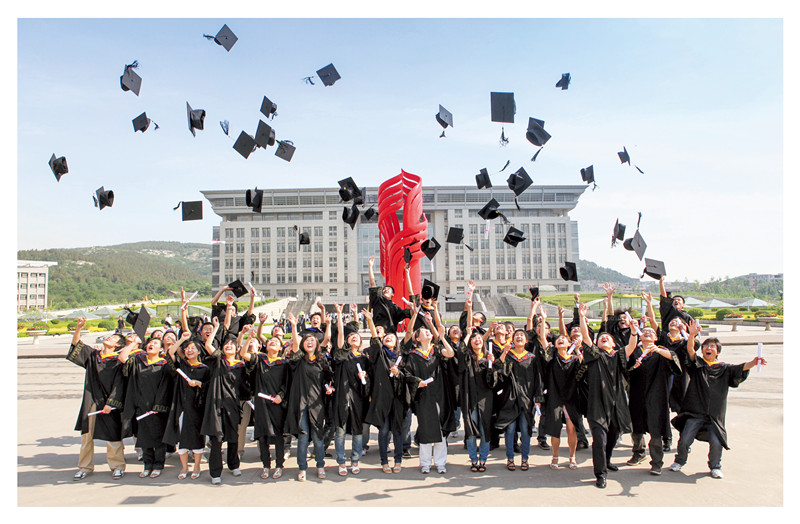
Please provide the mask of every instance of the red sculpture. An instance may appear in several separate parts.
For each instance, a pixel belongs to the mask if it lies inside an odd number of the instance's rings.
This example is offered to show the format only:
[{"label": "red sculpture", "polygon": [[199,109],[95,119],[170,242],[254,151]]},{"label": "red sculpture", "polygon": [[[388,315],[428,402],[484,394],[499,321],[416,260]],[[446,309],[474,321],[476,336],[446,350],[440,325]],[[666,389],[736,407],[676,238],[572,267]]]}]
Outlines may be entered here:
[{"label": "red sculpture", "polygon": [[[420,251],[420,244],[428,238],[428,222],[422,210],[422,186],[420,177],[401,170],[400,174],[386,181],[380,185],[378,193],[378,210],[379,214],[378,225],[380,237],[380,270],[385,280],[395,291],[393,301],[401,307],[407,307],[401,299],[408,297],[404,279],[405,266],[404,248],[408,247],[411,252],[410,275],[412,284],[419,285],[420,279],[419,259],[425,255]],[[401,230],[397,212],[401,210],[403,224]]]}]

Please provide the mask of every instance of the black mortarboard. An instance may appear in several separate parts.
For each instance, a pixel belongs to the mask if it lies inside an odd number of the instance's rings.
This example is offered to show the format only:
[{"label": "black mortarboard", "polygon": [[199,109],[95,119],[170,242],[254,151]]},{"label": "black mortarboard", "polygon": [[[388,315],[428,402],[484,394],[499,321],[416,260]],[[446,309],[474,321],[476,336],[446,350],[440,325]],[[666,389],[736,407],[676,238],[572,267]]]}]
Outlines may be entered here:
[{"label": "black mortarboard", "polygon": [[96,190],[96,196],[93,196],[95,205],[95,207],[99,207],[101,211],[105,207],[112,207],[114,199],[114,193],[110,190],[106,191],[102,185],[101,188]]},{"label": "black mortarboard", "polygon": [[240,279],[238,279],[228,284],[235,296],[238,298],[248,293],[247,289]]},{"label": "black mortarboard", "polygon": [[248,158],[250,154],[254,151],[257,146],[254,138],[248,134],[242,131],[233,146],[234,149],[238,152],[246,159]]},{"label": "black mortarboard", "polygon": [[[219,31],[213,39],[217,44],[222,46],[229,52],[238,39],[235,34],[231,31],[229,27],[225,24]],[[206,36],[208,39],[208,35],[203,35]]]},{"label": "black mortarboard", "polygon": [[340,197],[344,202],[348,202],[352,200],[357,197],[363,197],[361,191],[355,182],[352,177],[348,177],[348,178],[338,181],[340,187],[339,192]]},{"label": "black mortarboard", "polygon": [[507,218],[501,213],[498,210],[500,206],[496,199],[492,198],[478,213],[480,217],[486,220],[491,220],[495,218],[501,217],[503,219],[504,223],[507,222]]},{"label": "black mortarboard", "polygon": [[261,120],[259,120],[256,133],[254,140],[257,147],[261,147],[266,149],[267,146],[271,146],[275,144],[275,130],[270,126]]},{"label": "black mortarboard", "polygon": [[631,240],[630,247],[631,245],[631,250],[635,251],[636,254],[641,261],[643,257],[647,246],[638,230],[638,228]]},{"label": "black mortarboard", "polygon": [[229,136],[229,122],[228,120],[224,120],[219,122],[222,129],[226,136]]},{"label": "black mortarboard", "polygon": [[535,300],[539,295],[539,288],[537,287],[532,286],[528,288],[531,295],[531,300]]},{"label": "black mortarboard", "polygon": [[[464,236],[464,232],[463,228],[457,227],[449,227],[446,240],[447,243],[460,244],[463,242]],[[471,251],[474,249],[465,243],[463,245]]]},{"label": "black mortarboard", "polygon": [[566,261],[564,267],[559,269],[560,274],[562,279],[566,281],[578,281],[577,272],[577,268],[575,263]]},{"label": "black mortarboard", "polygon": [[354,203],[351,208],[345,207],[343,208],[342,219],[344,222],[350,225],[351,229],[354,229],[360,213],[356,205]]},{"label": "black mortarboard", "polygon": [[476,178],[477,185],[478,189],[491,188],[492,184],[489,176],[487,168],[482,168]]},{"label": "black mortarboard", "polygon": [[625,232],[626,226],[619,223],[617,218],[613,231],[612,236],[612,247],[616,246],[616,240],[623,240]]},{"label": "black mortarboard", "polygon": [[551,136],[548,132],[544,130],[544,121],[529,116],[529,121],[526,136],[528,141],[537,146],[544,146]]},{"label": "black mortarboard", "polygon": [[593,164],[585,168],[581,168],[580,172],[582,180],[588,184],[593,184],[593,191],[596,187],[593,170]]},{"label": "black mortarboard", "polygon": [[337,80],[342,79],[338,72],[332,63],[316,71],[317,75],[325,86],[332,86]]},{"label": "black mortarboard", "polygon": [[310,236],[308,232],[301,232],[299,235],[299,244],[302,245],[309,245],[310,243]]},{"label": "black mortarboard", "polygon": [[372,221],[373,217],[377,215],[377,213],[374,209],[374,205],[364,211],[363,212],[364,219],[367,221]]},{"label": "black mortarboard", "polygon": [[132,325],[132,329],[141,340],[144,341],[146,333],[150,320],[150,315],[145,306],[142,306],[138,313],[130,313],[125,320]]},{"label": "black mortarboard", "polygon": [[491,102],[491,122],[514,123],[515,110],[516,110],[513,92],[491,92],[490,96]]},{"label": "black mortarboard", "polygon": [[63,156],[57,158],[53,153],[49,161],[49,165],[57,181],[60,181],[60,179],[64,174],[68,173],[68,168],[66,158]]},{"label": "black mortarboard", "polygon": [[561,79],[556,83],[555,87],[560,88],[563,90],[567,90],[569,86],[571,80],[571,76],[570,73],[566,73],[562,74]]},{"label": "black mortarboard", "polygon": [[404,252],[403,256],[405,264],[410,264],[413,258],[411,251],[408,247],[404,247]]},{"label": "black mortarboard", "polygon": [[246,190],[245,202],[247,206],[252,208],[254,212],[258,213],[262,213],[263,195],[263,190],[258,190],[257,187],[253,190]]},{"label": "black mortarboard", "polygon": [[625,147],[623,147],[623,152],[618,152],[619,160],[620,158],[621,163],[628,163],[630,166],[630,158],[628,153]]},{"label": "black mortarboard", "polygon": [[274,155],[288,162],[290,162],[296,149],[292,142],[288,140],[283,141],[278,141],[278,146]]},{"label": "black mortarboard", "polygon": [[144,133],[149,127],[151,120],[147,117],[146,112],[144,112],[132,120],[133,127],[135,132],[140,131]]},{"label": "black mortarboard", "polygon": [[532,180],[524,169],[522,166],[519,170],[511,174],[507,180],[508,187],[515,193],[515,202],[519,210],[519,207],[516,198],[532,185]]},{"label": "black mortarboard", "polygon": [[181,201],[173,210],[177,210],[177,208],[182,206],[182,221],[200,220],[203,218],[202,209],[202,201],[193,201],[189,202],[185,201]]},{"label": "black mortarboard", "polygon": [[452,113],[447,110],[441,105],[439,105],[439,111],[436,116],[436,120],[443,128],[442,135],[441,133],[440,138],[445,136],[444,128],[445,130],[448,126],[453,127],[453,120]]},{"label": "black mortarboard", "polygon": [[642,276],[642,278],[645,274],[657,280],[659,280],[662,276],[666,276],[665,264],[661,261],[645,258],[644,260],[646,265]]},{"label": "black mortarboard", "polygon": [[421,289],[421,298],[426,299],[438,299],[439,289],[440,291],[440,286],[432,282],[427,279],[424,279]]},{"label": "black mortarboard", "polygon": [[269,118],[273,118],[277,115],[276,110],[277,112],[277,105],[265,96],[264,96],[260,110],[265,116]]},{"label": "black mortarboard", "polygon": [[125,65],[124,73],[120,78],[120,84],[123,91],[131,91],[138,96],[139,94],[142,82],[142,78],[133,70],[138,67],[138,61],[134,60],[133,63]]},{"label": "black mortarboard", "polygon": [[431,261],[437,253],[441,247],[440,243],[433,237],[424,241],[420,244],[420,249],[425,255]]},{"label": "black mortarboard", "polygon": [[522,231],[512,226],[511,226],[505,236],[503,240],[504,242],[509,244],[515,248],[520,242],[526,241]]},{"label": "black mortarboard", "polygon": [[196,136],[195,129],[199,130],[203,130],[204,126],[204,119],[206,114],[205,110],[200,109],[195,111],[188,102],[186,102],[187,112],[187,119],[189,128],[193,136]]}]

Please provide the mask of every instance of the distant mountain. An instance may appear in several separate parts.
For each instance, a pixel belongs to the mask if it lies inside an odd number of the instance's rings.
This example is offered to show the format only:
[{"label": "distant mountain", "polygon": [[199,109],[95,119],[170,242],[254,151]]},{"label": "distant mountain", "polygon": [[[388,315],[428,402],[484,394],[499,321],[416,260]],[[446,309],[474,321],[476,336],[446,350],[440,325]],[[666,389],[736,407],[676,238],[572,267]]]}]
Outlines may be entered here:
[{"label": "distant mountain", "polygon": [[598,282],[607,282],[619,284],[624,284],[639,285],[640,281],[636,279],[627,276],[617,271],[597,265],[593,262],[585,260],[579,260],[577,266],[578,275],[581,281],[590,280]]},{"label": "distant mountain", "polygon": [[45,260],[58,262],[57,266],[51,267],[49,271],[49,295],[50,307],[56,309],[110,303],[122,303],[140,300],[145,296],[155,299],[168,297],[182,286],[207,296],[211,294],[211,245],[174,242],[140,242],[119,245],[69,249],[54,249],[18,251],[18,260]]}]

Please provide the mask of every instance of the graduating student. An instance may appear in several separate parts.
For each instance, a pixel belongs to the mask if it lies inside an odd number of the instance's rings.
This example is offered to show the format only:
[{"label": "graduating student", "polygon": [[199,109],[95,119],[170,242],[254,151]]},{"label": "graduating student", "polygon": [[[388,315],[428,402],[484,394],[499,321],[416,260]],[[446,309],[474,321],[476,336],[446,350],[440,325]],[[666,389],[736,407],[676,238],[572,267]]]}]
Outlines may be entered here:
[{"label": "graduating student", "polygon": [[[94,439],[106,441],[108,465],[112,472],[112,479],[119,480],[124,476],[125,466],[121,416],[124,398],[122,364],[118,359],[118,352],[126,341],[120,334],[110,335],[103,340],[102,345],[92,347],[84,344],[80,339],[81,330],[87,320],[82,317],[77,319],[75,330],[66,360],[86,369],[83,389],[82,402],[74,430],[81,432],[81,443],[78,464],[78,470],[72,479],[76,481],[82,480],[93,471]],[[137,347],[140,341],[134,333],[128,337],[127,344],[131,347]]]},{"label": "graduating student", "polygon": [[[398,327],[404,319],[410,318],[411,314],[410,309],[400,307],[392,301],[395,291],[392,286],[377,287],[373,268],[375,256],[369,258],[368,266],[369,270],[369,292],[368,307],[373,313],[373,321],[376,326],[384,326],[387,332],[396,332]],[[406,274],[406,283],[410,297],[412,294],[410,280],[407,267]]]},{"label": "graduating student", "polygon": [[694,319],[684,309],[685,304],[683,296],[677,295],[672,296],[666,291],[665,280],[665,276],[661,275],[659,279],[660,298],[659,302],[659,306],[662,324],[662,329],[666,330],[671,320],[676,317],[680,318],[687,325]]},{"label": "graduating student", "polygon": [[[247,368],[254,380],[253,395],[255,427],[254,425],[254,436],[258,443],[263,468],[261,479],[269,478],[271,469],[270,442],[274,443],[276,468],[272,475],[273,480],[281,477],[285,459],[283,429],[285,424],[288,405],[287,398],[290,382],[290,367],[288,361],[283,357],[282,339],[272,336],[266,343],[266,353],[257,352],[253,353],[246,352],[241,355],[248,364]],[[249,327],[245,327],[242,331],[251,331]]]},{"label": "graduating student", "polygon": [[[506,324],[494,321],[490,325],[489,329],[482,335],[487,351],[492,352],[495,358],[499,358],[502,353],[513,345],[510,333]],[[498,411],[504,402],[502,401],[493,404],[492,418],[490,426],[490,450],[498,448],[501,432],[497,426],[497,421]],[[506,385],[507,380],[505,376],[499,376],[496,381],[494,387],[495,395],[503,391],[507,394]]]},{"label": "graduating student", "polygon": [[460,316],[459,321],[459,327],[463,334],[465,333],[468,326],[469,325],[473,326],[473,329],[482,335],[487,331],[482,325],[486,322],[486,318],[484,314],[480,312],[473,312],[473,303],[472,298],[476,287],[474,281],[470,280],[467,285],[467,289],[465,307]]},{"label": "graduating student", "polygon": [[[334,394],[332,383],[333,374],[327,358],[320,347],[318,339],[312,334],[307,334],[298,342],[293,340],[289,361],[291,369],[291,382],[288,398],[288,407],[286,419],[286,431],[297,438],[297,461],[299,469],[298,481],[306,481],[307,452],[310,437],[313,443],[318,478],[326,478],[324,458],[323,429],[326,416],[326,406],[325,397]],[[296,320],[290,316],[294,331]]]},{"label": "graduating student", "polygon": [[208,366],[199,361],[199,356],[205,349],[198,341],[190,341],[191,333],[185,330],[176,344],[171,345],[167,352],[166,359],[168,364],[176,373],[173,395],[164,436],[164,443],[178,447],[177,451],[181,464],[181,471],[178,476],[179,481],[185,479],[188,473],[188,451],[193,452],[194,462],[191,480],[199,478],[205,442],[205,438],[201,430],[211,370]]},{"label": "graduating student", "polygon": [[615,350],[615,341],[609,333],[603,332],[598,335],[596,343],[591,345],[586,342],[590,339],[586,314],[588,307],[581,303],[579,310],[583,340],[582,352],[586,368],[584,380],[587,384],[588,393],[586,413],[593,439],[592,443],[593,465],[596,480],[595,485],[599,488],[605,488],[608,469],[615,472],[619,468],[609,462],[619,434],[631,432],[630,417],[623,384],[623,372],[638,341],[635,331],[631,333],[628,345],[623,350]]},{"label": "graduating student", "polygon": [[711,477],[718,479],[723,478],[721,467],[722,448],[729,449],[725,421],[729,388],[736,388],[748,377],[750,369],[759,364],[766,365],[766,359],[757,356],[745,363],[734,365],[718,361],[722,346],[717,338],[708,338],[701,344],[701,358],[697,358],[695,351],[695,338],[701,331],[699,321],[693,321],[689,326],[688,354],[685,366],[690,379],[681,407],[681,412],[672,421],[673,426],[680,431],[680,435],[675,462],[669,467],[670,471],[680,471],[687,461],[689,449],[696,438],[709,443],[708,465],[711,471]]},{"label": "graduating student", "polygon": [[[547,321],[538,293],[538,288],[531,288],[532,297],[531,306],[527,319],[525,328],[528,339],[528,351],[534,355],[542,366],[544,361],[544,349],[549,345],[554,343],[558,335],[553,332],[550,325]],[[552,448],[547,442],[547,437],[544,428],[544,404],[548,398],[543,397],[540,409],[542,412],[539,417],[537,428],[537,438],[539,449],[548,450]],[[539,340],[538,329],[541,324],[547,344],[542,345]]]},{"label": "graduating student", "polygon": [[[453,398],[449,382],[447,360],[454,357],[454,350],[446,340],[433,344],[435,326],[430,326],[413,331],[407,330],[404,341],[408,356],[400,363],[404,381],[412,398],[412,409],[417,418],[417,436],[420,442],[419,450],[421,473],[426,474],[430,472],[431,463],[436,466],[439,473],[446,473],[447,445],[445,440],[446,434],[455,429]],[[410,326],[414,325],[422,306],[413,308]]]},{"label": "graduating student", "polygon": [[329,325],[322,321],[326,318],[325,308],[322,302],[319,299],[315,304],[320,308],[320,312],[312,313],[309,318],[309,326],[304,329],[299,335],[301,337],[307,333],[311,333],[315,335],[322,346],[327,346],[330,341],[330,332],[327,331],[328,334],[326,338],[326,331]]},{"label": "graduating student", "polygon": [[[241,383],[239,393],[241,417],[237,431],[238,435],[237,448],[240,461],[243,460],[247,438],[247,428],[254,426],[253,390],[255,385],[255,377],[248,371],[246,380]],[[250,354],[256,354],[260,352],[261,348],[261,341],[255,336],[250,336],[245,343],[244,338],[245,334],[250,335],[256,331],[251,324],[246,324],[240,329],[237,335],[237,347],[245,350],[239,354],[246,363],[246,361],[243,357],[244,353]]]},{"label": "graduating student", "polygon": [[[398,359],[402,361],[396,333],[387,331],[381,338],[378,332],[378,327],[374,325],[372,312],[364,308],[363,313],[372,335],[367,353],[372,368],[371,379],[370,401],[365,419],[366,423],[375,426],[379,429],[378,437],[379,453],[383,473],[400,473],[402,469],[403,447],[403,424],[410,407],[405,401],[405,388],[399,373]],[[390,435],[394,446],[394,464],[390,468],[388,460],[388,448]]]},{"label": "graduating student", "polygon": [[237,358],[238,351],[236,338],[229,334],[223,342],[221,349],[214,349],[213,341],[220,326],[220,320],[215,316],[212,320],[213,331],[205,344],[206,358],[205,363],[211,370],[203,420],[201,428],[202,433],[210,437],[209,471],[212,485],[221,485],[222,461],[222,443],[227,442],[227,465],[234,476],[241,476],[238,448],[238,428],[241,418],[239,393],[243,382],[247,381],[246,365],[244,361]]},{"label": "graduating student", "polygon": [[117,358],[124,364],[123,373],[127,378],[126,390],[123,414],[123,436],[135,435],[137,446],[142,447],[142,458],[144,468],[139,477],[157,478],[163,471],[166,455],[166,445],[163,440],[172,398],[173,383],[172,378],[172,371],[167,364],[166,359],[161,356],[162,344],[161,339],[150,337],[145,344],[145,350],[131,355],[131,346],[123,349]]},{"label": "graduating student", "polygon": [[[622,309],[614,310],[613,305],[613,293],[616,288],[605,282],[601,287],[606,291],[607,295],[606,300],[603,304],[607,306],[606,313],[607,315],[605,323],[601,326],[601,331],[605,331],[613,337],[616,348],[623,348],[628,345],[632,330],[626,311]],[[587,344],[591,344],[591,341],[586,341]]]}]

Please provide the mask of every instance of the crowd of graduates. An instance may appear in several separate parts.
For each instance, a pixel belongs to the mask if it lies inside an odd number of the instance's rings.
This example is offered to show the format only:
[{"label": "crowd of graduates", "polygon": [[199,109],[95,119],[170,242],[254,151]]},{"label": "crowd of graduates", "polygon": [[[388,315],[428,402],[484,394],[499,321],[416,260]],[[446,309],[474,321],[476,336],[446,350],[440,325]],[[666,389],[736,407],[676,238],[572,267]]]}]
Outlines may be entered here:
[{"label": "crowd of graduates", "polygon": [[[627,464],[636,466],[650,456],[650,474],[661,475],[665,453],[672,449],[672,428],[680,432],[671,471],[681,471],[695,438],[709,443],[708,464],[713,478],[722,478],[721,451],[728,448],[725,414],[728,389],[746,380],[750,368],[767,362],[759,357],[736,366],[718,360],[723,347],[717,338],[698,339],[702,327],[683,310],[683,298],[666,294],[662,276],[658,323],[649,293],[642,293],[648,310],[639,320],[613,307],[613,287],[607,285],[599,331],[591,329],[586,306],[576,294],[572,317],[567,324],[560,306],[558,329],[551,329],[534,287],[526,326],[491,321],[471,308],[475,282],[469,281],[465,306],[457,325],[443,325],[437,303],[438,288],[427,281],[415,295],[406,267],[406,283],[410,297],[404,309],[393,301],[395,289],[376,286],[370,261],[370,303],[360,313],[352,303],[349,316],[338,303],[330,314],[320,301],[303,330],[289,313],[290,335],[278,324],[265,334],[266,314],[254,315],[255,290],[250,289],[250,307],[241,313],[232,295],[219,303],[229,286],[223,287],[213,299],[209,317],[188,317],[185,306],[175,327],[154,330],[148,337],[115,333],[93,348],[80,341],[85,320],[79,318],[67,359],[86,369],[83,400],[75,429],[82,433],[79,469],[73,479],[80,481],[93,471],[93,439],[107,441],[107,460],[114,479],[122,479],[126,469],[122,439],[133,436],[143,464],[139,477],[160,477],[169,451],[180,457],[179,480],[200,478],[205,450],[212,484],[221,484],[225,442],[225,464],[233,476],[241,476],[240,459],[249,425],[258,444],[263,478],[281,479],[294,437],[296,444],[297,480],[305,481],[310,457],[314,459],[317,477],[326,478],[325,457],[335,456],[339,475],[358,474],[371,427],[378,428],[378,451],[383,474],[399,473],[410,456],[411,441],[418,443],[420,473],[447,472],[448,436],[462,426],[472,472],[485,472],[489,452],[504,438],[507,470],[527,470],[532,436],[536,428],[540,447],[552,450],[551,469],[577,469],[576,449],[591,445],[595,486],[604,489],[608,472],[619,469],[610,460],[622,433],[632,433],[633,453]],[[562,430],[567,436],[568,462],[560,460]],[[416,432],[412,432],[412,416],[416,417]]]}]

